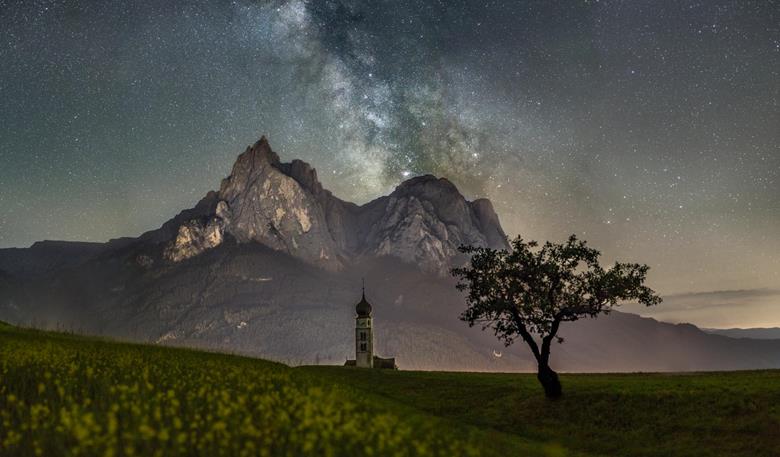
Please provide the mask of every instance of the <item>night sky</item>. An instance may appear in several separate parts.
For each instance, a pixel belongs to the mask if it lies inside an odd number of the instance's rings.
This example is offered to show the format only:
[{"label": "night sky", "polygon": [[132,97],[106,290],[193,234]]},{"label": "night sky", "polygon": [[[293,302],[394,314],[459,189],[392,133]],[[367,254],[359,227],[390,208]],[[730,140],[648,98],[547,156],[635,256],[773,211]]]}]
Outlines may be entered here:
[{"label": "night sky", "polygon": [[468,198],[491,197],[508,234],[557,242],[575,232],[603,251],[606,259],[649,263],[650,285],[671,298],[650,315],[709,326],[780,326],[780,1],[665,0],[595,1],[353,1],[221,2],[0,0],[0,247],[27,246],[40,239],[102,240],[151,230],[219,185],[239,153],[264,133],[285,162],[298,157],[315,165],[325,186],[342,198],[361,203],[386,193],[407,177],[430,172],[453,180]]}]

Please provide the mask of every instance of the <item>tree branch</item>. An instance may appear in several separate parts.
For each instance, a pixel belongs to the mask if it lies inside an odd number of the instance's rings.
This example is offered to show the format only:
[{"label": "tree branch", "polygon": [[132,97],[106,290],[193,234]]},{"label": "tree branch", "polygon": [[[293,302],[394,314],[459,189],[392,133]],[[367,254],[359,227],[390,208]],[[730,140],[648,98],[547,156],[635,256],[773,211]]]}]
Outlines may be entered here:
[{"label": "tree branch", "polygon": [[541,362],[541,356],[538,345],[531,334],[527,330],[519,314],[514,306],[510,306],[510,312],[517,328],[518,332],[530,348],[537,362]]},{"label": "tree branch", "polygon": [[561,321],[561,315],[559,314],[555,316],[555,317],[551,326],[550,331],[547,335],[543,337],[542,341],[542,345],[540,359],[538,359],[539,363],[545,365],[549,364],[549,359],[552,339],[555,337],[559,328]]}]

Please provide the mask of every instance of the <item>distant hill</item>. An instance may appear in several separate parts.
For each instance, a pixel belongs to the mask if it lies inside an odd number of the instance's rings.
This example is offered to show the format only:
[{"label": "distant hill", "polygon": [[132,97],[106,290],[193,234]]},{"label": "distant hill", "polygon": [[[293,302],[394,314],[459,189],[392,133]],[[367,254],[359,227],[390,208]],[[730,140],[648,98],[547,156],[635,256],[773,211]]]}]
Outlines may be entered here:
[{"label": "distant hill", "polygon": [[79,263],[84,260],[89,258],[97,253],[106,246],[102,243],[51,241],[35,242],[30,248],[8,248],[0,250],[0,277],[6,276],[11,272],[16,276],[36,275]]},{"label": "distant hill", "polygon": [[774,327],[776,328],[742,328],[720,329],[701,329],[708,333],[726,336],[734,338],[765,339],[775,339],[780,340],[780,328]]},{"label": "distant hill", "polygon": [[[460,243],[498,248],[507,247],[503,230],[489,200],[468,201],[448,180],[425,175],[405,181],[389,195],[360,206],[340,200],[321,187],[314,170],[303,161],[282,162],[264,138],[238,156],[231,175],[222,181],[219,191],[210,192],[194,208],[183,211],[160,227],[140,236],[99,243],[42,242],[25,249],[0,249],[0,319],[37,327],[58,328],[148,342],[234,351],[295,364],[316,363],[341,364],[354,353],[354,305],[360,297],[361,278],[365,278],[368,298],[374,306],[379,355],[394,356],[402,369],[513,371],[535,370],[535,363],[523,344],[504,349],[491,333],[472,328],[457,319],[465,303],[446,270],[464,260],[456,251]],[[693,326],[666,324],[615,311],[611,315],[564,325],[560,333],[566,342],[554,349],[552,364],[560,371],[656,371],[725,370],[780,367],[780,341],[741,340],[705,333]]]}]

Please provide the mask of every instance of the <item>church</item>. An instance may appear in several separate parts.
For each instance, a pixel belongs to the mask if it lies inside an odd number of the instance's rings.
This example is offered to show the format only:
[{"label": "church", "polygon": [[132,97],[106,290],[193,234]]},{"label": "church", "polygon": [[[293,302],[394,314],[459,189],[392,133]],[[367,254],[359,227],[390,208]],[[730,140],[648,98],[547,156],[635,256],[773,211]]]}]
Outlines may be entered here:
[{"label": "church", "polygon": [[365,297],[365,286],[363,288],[361,301],[356,305],[356,319],[355,342],[356,358],[353,360],[347,360],[344,366],[354,366],[362,368],[398,369],[394,358],[384,358],[374,355],[374,344],[372,318],[372,307]]}]

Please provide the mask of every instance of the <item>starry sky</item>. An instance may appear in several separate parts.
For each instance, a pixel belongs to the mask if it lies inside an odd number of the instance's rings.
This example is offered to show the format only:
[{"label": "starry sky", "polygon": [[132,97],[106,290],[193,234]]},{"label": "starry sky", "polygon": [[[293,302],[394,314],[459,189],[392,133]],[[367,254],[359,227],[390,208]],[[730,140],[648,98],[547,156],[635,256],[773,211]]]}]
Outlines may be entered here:
[{"label": "starry sky", "polygon": [[468,198],[492,198],[507,234],[558,241],[575,232],[603,251],[605,260],[639,261],[651,265],[650,285],[671,299],[646,315],[711,327],[780,325],[780,2],[771,0],[491,1],[430,0],[155,1],[0,0],[0,247],[27,246],[41,238],[101,241],[151,230],[216,187],[240,152],[264,133],[284,160],[302,158],[317,168],[323,184],[341,198],[361,203],[388,192],[405,178],[426,172],[450,178]]}]

